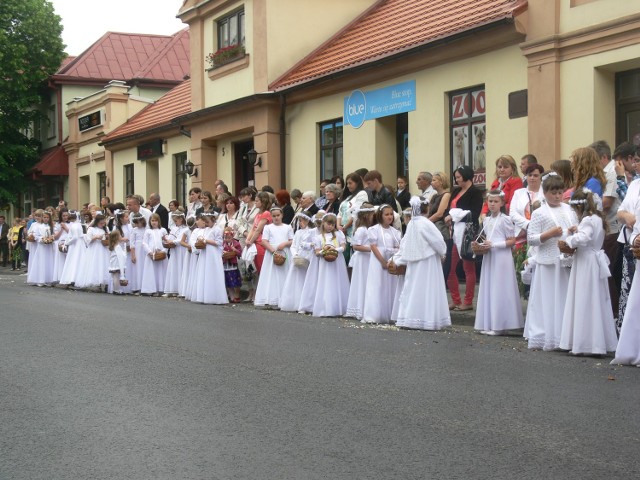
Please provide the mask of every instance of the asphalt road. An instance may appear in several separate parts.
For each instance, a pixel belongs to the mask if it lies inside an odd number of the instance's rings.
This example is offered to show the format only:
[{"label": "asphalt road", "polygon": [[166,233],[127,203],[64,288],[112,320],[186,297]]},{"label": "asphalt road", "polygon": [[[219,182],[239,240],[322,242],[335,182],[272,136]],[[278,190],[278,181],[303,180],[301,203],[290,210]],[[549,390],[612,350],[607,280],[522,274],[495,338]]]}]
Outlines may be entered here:
[{"label": "asphalt road", "polygon": [[210,307],[172,299],[113,296],[24,286],[24,277],[0,273],[0,479],[541,479],[632,479],[640,477],[640,368],[608,366],[609,359],[577,358],[561,353],[530,352],[521,337],[484,337],[472,332],[469,317],[455,317],[453,329],[435,333],[360,326],[357,322],[256,310],[249,306]]}]

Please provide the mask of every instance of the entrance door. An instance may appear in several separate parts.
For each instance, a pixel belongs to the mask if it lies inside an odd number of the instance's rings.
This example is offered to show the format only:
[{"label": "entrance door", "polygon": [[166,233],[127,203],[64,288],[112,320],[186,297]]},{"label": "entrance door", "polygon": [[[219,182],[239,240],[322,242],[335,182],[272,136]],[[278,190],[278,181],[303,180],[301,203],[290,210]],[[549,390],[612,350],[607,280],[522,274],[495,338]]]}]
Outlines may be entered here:
[{"label": "entrance door", "polygon": [[255,178],[254,167],[250,165],[246,156],[247,152],[253,149],[253,140],[238,142],[233,144],[234,158],[234,169],[235,173],[234,186],[234,192],[237,196],[242,189],[250,185],[248,184],[254,185]]}]

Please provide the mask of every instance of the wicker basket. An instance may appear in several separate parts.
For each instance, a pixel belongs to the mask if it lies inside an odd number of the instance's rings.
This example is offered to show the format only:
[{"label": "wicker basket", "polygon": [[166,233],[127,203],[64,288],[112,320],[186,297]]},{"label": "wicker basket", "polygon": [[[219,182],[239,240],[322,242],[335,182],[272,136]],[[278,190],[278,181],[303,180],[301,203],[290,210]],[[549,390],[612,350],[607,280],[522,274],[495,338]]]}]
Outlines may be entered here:
[{"label": "wicker basket", "polygon": [[31,242],[35,242],[35,238],[33,234],[29,234],[27,237],[27,241]]},{"label": "wicker basket", "polygon": [[175,247],[175,244],[172,242],[163,241],[162,244],[163,247],[167,249],[170,249]]},{"label": "wicker basket", "polygon": [[167,258],[167,253],[161,250],[160,250],[154,252],[152,257],[154,261],[161,261]]},{"label": "wicker basket", "polygon": [[559,239],[558,243],[558,247],[561,253],[562,253],[566,255],[572,255],[575,253],[576,249],[569,247],[569,245],[564,241]]},{"label": "wicker basket", "polygon": [[59,242],[61,243],[58,243],[58,249],[60,253],[67,253],[67,247],[63,242]]},{"label": "wicker basket", "polygon": [[297,255],[293,257],[293,264],[295,267],[302,268],[307,268],[309,265],[309,261],[306,257],[298,256]]},{"label": "wicker basket", "polygon": [[119,284],[124,287],[124,286],[128,286],[129,283],[127,279],[120,279]]},{"label": "wicker basket", "polygon": [[105,238],[106,239],[102,239],[101,242],[103,246],[109,246],[109,240]]},{"label": "wicker basket", "polygon": [[339,253],[337,250],[331,249],[327,249],[329,250],[324,250],[322,254],[324,260],[328,262],[334,262],[338,257]]},{"label": "wicker basket", "polygon": [[406,271],[406,265],[398,265],[393,262],[390,262],[387,269],[389,274],[394,275],[405,275]]},{"label": "wicker basket", "polygon": [[471,243],[471,249],[474,255],[476,256],[480,256],[485,254],[489,252],[490,248],[488,245],[474,241],[472,242]]},{"label": "wicker basket", "polygon": [[273,255],[273,261],[275,265],[280,266],[284,265],[286,261],[286,255],[281,251],[275,251]]},{"label": "wicker basket", "polygon": [[198,238],[195,243],[195,248],[200,250],[205,249],[206,245],[206,243],[204,239],[202,238]]}]

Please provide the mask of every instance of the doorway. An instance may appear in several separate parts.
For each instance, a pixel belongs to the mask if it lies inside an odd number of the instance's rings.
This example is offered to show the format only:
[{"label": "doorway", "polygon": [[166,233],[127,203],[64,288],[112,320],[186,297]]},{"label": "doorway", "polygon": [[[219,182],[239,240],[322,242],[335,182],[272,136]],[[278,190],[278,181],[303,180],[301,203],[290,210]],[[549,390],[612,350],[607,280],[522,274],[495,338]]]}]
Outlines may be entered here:
[{"label": "doorway", "polygon": [[234,161],[234,170],[235,174],[234,183],[234,192],[237,196],[240,191],[248,186],[255,184],[255,176],[254,167],[250,165],[246,156],[247,152],[254,148],[253,145],[253,140],[239,142],[233,143]]},{"label": "doorway", "polygon": [[640,70],[633,70],[616,74],[616,146],[627,140],[636,145],[640,145]]}]

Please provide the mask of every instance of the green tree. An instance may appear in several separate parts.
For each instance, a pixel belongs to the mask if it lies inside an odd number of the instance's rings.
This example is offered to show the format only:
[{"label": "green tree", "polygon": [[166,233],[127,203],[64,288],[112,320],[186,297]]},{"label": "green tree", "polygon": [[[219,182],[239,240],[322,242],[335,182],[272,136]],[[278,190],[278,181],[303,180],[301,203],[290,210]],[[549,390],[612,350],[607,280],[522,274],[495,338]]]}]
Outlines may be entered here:
[{"label": "green tree", "polygon": [[39,143],[26,137],[23,133],[42,118],[42,114],[38,108],[46,91],[46,79],[59,68],[64,57],[64,45],[61,38],[62,29],[61,18],[55,14],[52,4],[45,0],[0,0],[0,205],[16,202],[18,193],[25,188],[25,172],[37,162]]}]

